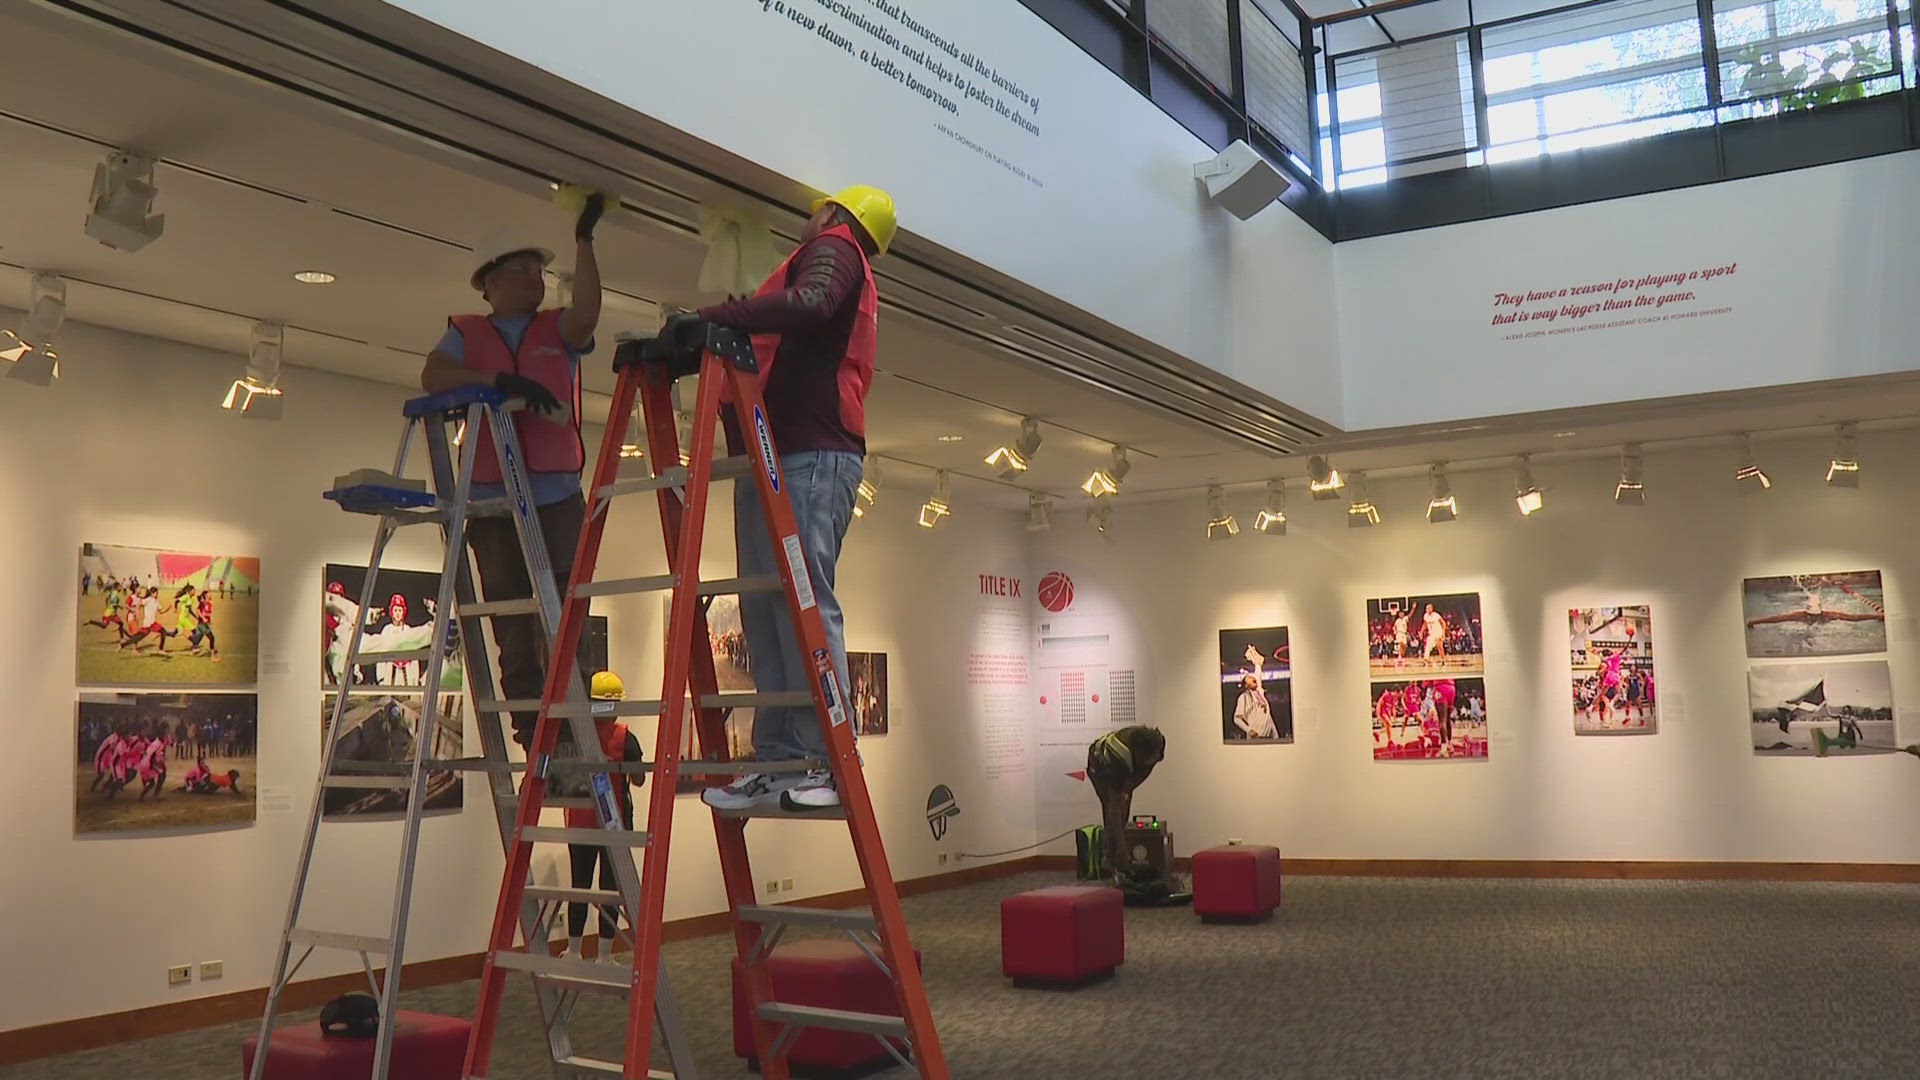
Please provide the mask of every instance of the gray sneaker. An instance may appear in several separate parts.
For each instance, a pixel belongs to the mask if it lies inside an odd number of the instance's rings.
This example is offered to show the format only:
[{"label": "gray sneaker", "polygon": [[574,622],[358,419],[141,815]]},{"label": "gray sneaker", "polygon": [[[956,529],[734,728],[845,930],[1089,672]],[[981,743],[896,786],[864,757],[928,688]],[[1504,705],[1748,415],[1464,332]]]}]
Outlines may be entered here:
[{"label": "gray sneaker", "polygon": [[711,808],[726,810],[740,810],[780,805],[782,794],[802,782],[804,777],[793,774],[770,774],[754,773],[741,776],[725,786],[707,788],[702,794],[703,802]]},{"label": "gray sneaker", "polygon": [[789,811],[802,811],[828,809],[841,806],[841,801],[833,775],[829,770],[815,770],[808,773],[790,788],[781,794],[780,801],[782,808]]}]

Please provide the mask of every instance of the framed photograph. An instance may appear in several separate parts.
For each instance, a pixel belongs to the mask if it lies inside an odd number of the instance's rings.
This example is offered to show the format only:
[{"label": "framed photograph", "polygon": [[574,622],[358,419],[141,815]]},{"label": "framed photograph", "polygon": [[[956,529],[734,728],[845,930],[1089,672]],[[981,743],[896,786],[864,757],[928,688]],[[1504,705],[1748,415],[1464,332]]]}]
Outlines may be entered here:
[{"label": "framed photograph", "polygon": [[257,557],[203,554],[86,543],[81,547],[78,570],[77,681],[83,684],[179,686],[239,686],[257,683],[260,562]]},{"label": "framed photograph", "polygon": [[[361,652],[396,652],[430,647],[441,574],[381,567],[376,581],[372,608],[362,614],[358,605],[367,570],[363,566],[328,564],[324,567],[321,617],[322,687],[337,688],[356,621],[364,623]],[[389,687],[422,692],[426,678],[427,660],[412,660],[358,665],[348,676],[348,685]],[[456,623],[449,654],[443,662],[440,690],[457,692],[465,689],[465,676]]]},{"label": "framed photograph", "polygon": [[256,813],[257,696],[250,694],[184,693],[81,693],[77,706],[75,790],[75,834],[209,828],[253,823]]},{"label": "framed photograph", "polygon": [[849,652],[847,656],[850,682],[848,693],[855,733],[859,737],[886,736],[889,732],[890,719],[887,674],[887,655],[883,653]]},{"label": "framed photograph", "polygon": [[1885,660],[1832,660],[1816,662],[1752,666],[1749,671],[1750,723],[1754,753],[1771,756],[1832,756],[1896,752],[1896,731],[1889,666]]},{"label": "framed photograph", "polygon": [[1219,675],[1223,742],[1230,744],[1281,744],[1294,742],[1288,630],[1284,626],[1254,629],[1219,630]]},{"label": "framed photograph", "polygon": [[[384,695],[349,695],[336,762],[404,764],[412,762],[426,698],[420,693]],[[404,814],[409,793],[404,789],[328,788],[324,796],[324,813],[330,817]],[[462,755],[464,694],[440,693],[436,721],[427,756],[434,758],[454,758]],[[429,811],[459,810],[463,804],[464,785],[458,772],[442,771],[429,774],[425,809]],[[324,694],[320,726],[323,751],[338,694]]]},{"label": "framed photograph", "polygon": [[1484,672],[1484,656],[1480,596],[1476,593],[1384,597],[1368,601],[1367,623],[1370,677],[1377,679]]},{"label": "framed photograph", "polygon": [[1657,700],[1649,605],[1569,609],[1574,730],[1579,735],[1653,734],[1658,730]]},{"label": "framed photograph", "polygon": [[1483,677],[1443,677],[1434,679],[1378,682],[1371,687],[1374,760],[1477,759],[1488,757],[1488,711]]},{"label": "framed photograph", "polygon": [[1744,580],[1743,595],[1747,655],[1754,658],[1844,655],[1885,652],[1887,648],[1886,618],[1880,571],[1861,571],[1752,578]]}]

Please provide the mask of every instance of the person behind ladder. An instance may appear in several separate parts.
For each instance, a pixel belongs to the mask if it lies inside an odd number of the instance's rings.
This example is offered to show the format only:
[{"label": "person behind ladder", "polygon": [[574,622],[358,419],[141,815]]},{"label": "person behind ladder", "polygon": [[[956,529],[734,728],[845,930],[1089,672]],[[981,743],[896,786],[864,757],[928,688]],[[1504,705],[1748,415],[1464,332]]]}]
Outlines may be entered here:
[{"label": "person behind ladder", "polygon": [[1137,724],[1107,733],[1094,740],[1089,746],[1086,775],[1102,805],[1105,876],[1116,879],[1126,867],[1122,864],[1123,834],[1130,818],[1132,794],[1148,777],[1165,755],[1165,736],[1156,728]]},{"label": "person behind ladder", "polygon": [[[679,322],[700,321],[752,333],[770,429],[798,529],[806,566],[842,699],[849,685],[842,608],[835,591],[835,567],[852,514],[866,449],[864,402],[873,378],[879,305],[870,261],[886,253],[896,232],[896,211],[890,195],[874,187],[855,186],[815,202],[799,246],[752,297],[727,301],[669,319],[662,336],[673,336]],[[740,597],[742,624],[756,689],[763,693],[809,691],[814,675],[779,593],[758,593]],[[703,793],[708,806],[736,809],[779,804],[790,811],[834,807],[841,801],[829,767],[805,773],[751,774]],[[755,759],[768,762],[829,758],[828,742],[812,706],[756,709],[753,736]],[[735,484],[734,515],[738,572],[742,576],[776,575],[775,551],[754,483]],[[730,445],[745,446],[738,419],[730,410],[726,419]]]},{"label": "person behind ladder", "polygon": [[[589,695],[595,703],[594,716],[601,749],[608,760],[639,763],[644,759],[639,742],[623,722],[603,713],[600,704],[625,700],[624,682],[611,671],[600,671],[592,676]],[[596,864],[599,868],[599,888],[606,890],[618,890],[608,846],[596,844],[569,844],[572,888],[591,888]],[[616,963],[613,952],[618,926],[618,905],[601,905],[598,959],[604,963]],[[620,812],[620,826],[630,831],[634,826],[633,802],[628,788],[644,786],[644,773],[629,773],[624,780],[616,777],[613,785]],[[585,902],[568,904],[568,956],[580,957],[587,915]],[[601,824],[594,809],[569,806],[565,811],[565,825],[570,828],[598,828]]]},{"label": "person behind ladder", "polygon": [[[488,314],[455,315],[420,374],[422,389],[433,395],[469,385],[488,385],[527,405],[512,417],[530,475],[531,493],[558,590],[565,594],[585,509],[580,476],[586,458],[580,428],[580,358],[593,350],[602,297],[592,233],[604,208],[604,196],[590,195],[577,220],[572,304],[564,308],[541,308],[546,293],[543,272],[554,254],[520,233],[496,233],[475,250],[470,282],[491,308]],[[534,595],[512,519],[504,515],[471,518],[465,531],[483,591],[489,600],[520,600]],[[541,699],[545,680],[545,637],[537,615],[512,615],[493,620],[503,699]],[[480,431],[471,495],[475,500],[505,497],[503,477],[490,430]],[[514,740],[529,745],[537,711],[513,714]],[[583,678],[590,673],[583,642],[578,660]]]}]

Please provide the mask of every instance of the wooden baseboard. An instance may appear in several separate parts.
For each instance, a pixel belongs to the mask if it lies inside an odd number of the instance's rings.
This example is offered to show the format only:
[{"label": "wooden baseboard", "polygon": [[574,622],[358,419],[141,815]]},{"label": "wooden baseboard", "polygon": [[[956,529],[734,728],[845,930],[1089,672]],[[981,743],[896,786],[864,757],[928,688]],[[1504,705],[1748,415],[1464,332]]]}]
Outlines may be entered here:
[{"label": "wooden baseboard", "polygon": [[[1733,861],[1538,860],[1351,859],[1288,858],[1283,855],[1283,872],[1289,876],[1323,876],[1544,879],[1699,880],[1798,882],[1920,883],[1920,864],[1739,862]],[[1077,866],[1074,856],[1048,855],[1029,860],[1031,869],[1072,872]],[[1176,859],[1176,869],[1188,871],[1190,859]]]},{"label": "wooden baseboard", "polygon": [[[263,987],[214,996],[0,1032],[0,1067],[35,1059],[260,1017],[267,994]],[[1037,868],[1038,857],[966,868],[898,883],[901,896],[913,896],[1008,876]],[[405,964],[401,984],[410,989],[478,979],[484,955],[478,953]],[[342,994],[368,988],[365,974],[352,973],[290,983],[282,993],[281,1008],[285,1011],[315,1008]],[[674,920],[665,926],[665,941],[680,941],[728,931],[732,926],[726,912]],[[811,907],[845,908],[861,904],[865,890],[852,890],[796,901]]]}]

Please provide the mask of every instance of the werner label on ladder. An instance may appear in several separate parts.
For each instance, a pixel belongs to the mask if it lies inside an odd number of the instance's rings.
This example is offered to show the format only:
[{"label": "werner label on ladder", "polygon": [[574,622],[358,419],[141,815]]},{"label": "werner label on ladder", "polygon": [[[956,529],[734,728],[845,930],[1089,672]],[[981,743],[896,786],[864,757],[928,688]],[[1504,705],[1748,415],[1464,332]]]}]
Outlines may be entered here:
[{"label": "werner label on ladder", "polygon": [[[646,833],[621,832],[602,810],[604,842],[643,850],[639,897],[626,900],[635,939],[624,1059],[581,1071],[649,1078],[655,1031],[676,775],[739,778],[707,790],[759,1060],[768,1080],[786,1080],[792,1040],[806,1027],[866,1033],[919,1076],[943,1080],[948,1075],[844,708],[845,660],[833,569],[851,514],[865,440],[861,405],[871,380],[877,306],[869,260],[884,252],[893,235],[893,205],[881,191],[855,188],[819,202],[799,249],[754,297],[671,318],[659,338],[622,344],[615,363],[619,375],[556,641],[558,655],[567,655],[581,638],[588,597],[670,589],[667,656],[660,697],[645,705],[659,716],[653,768],[664,777],[650,787]],[[534,844],[555,838],[537,825],[559,757],[557,719],[571,714],[563,664],[550,670],[521,792],[464,1075],[472,1080],[488,1077],[507,971],[549,969],[544,942],[525,936],[514,913],[523,906]],[[746,843],[746,822],[761,816],[845,820],[864,882],[870,913],[758,906]],[[894,1013],[862,1013],[782,1003],[773,997],[768,961],[786,928],[796,925],[833,928],[852,935],[896,989]],[[594,574],[614,497],[651,491],[660,508],[669,573],[656,577],[596,582]],[[756,692],[720,694],[704,616],[709,598],[722,593],[739,593]],[[718,582],[698,579],[711,485],[732,478],[738,577]],[[754,761],[723,761],[725,713],[734,706],[756,709]],[[640,402],[652,475],[646,480],[617,479],[636,399]],[[670,399],[675,379],[699,374],[691,444],[681,447]],[[703,761],[680,760],[687,723],[695,727]],[[723,422],[730,445],[746,454],[714,460]],[[740,415],[752,417],[752,432],[740,431]]]}]

